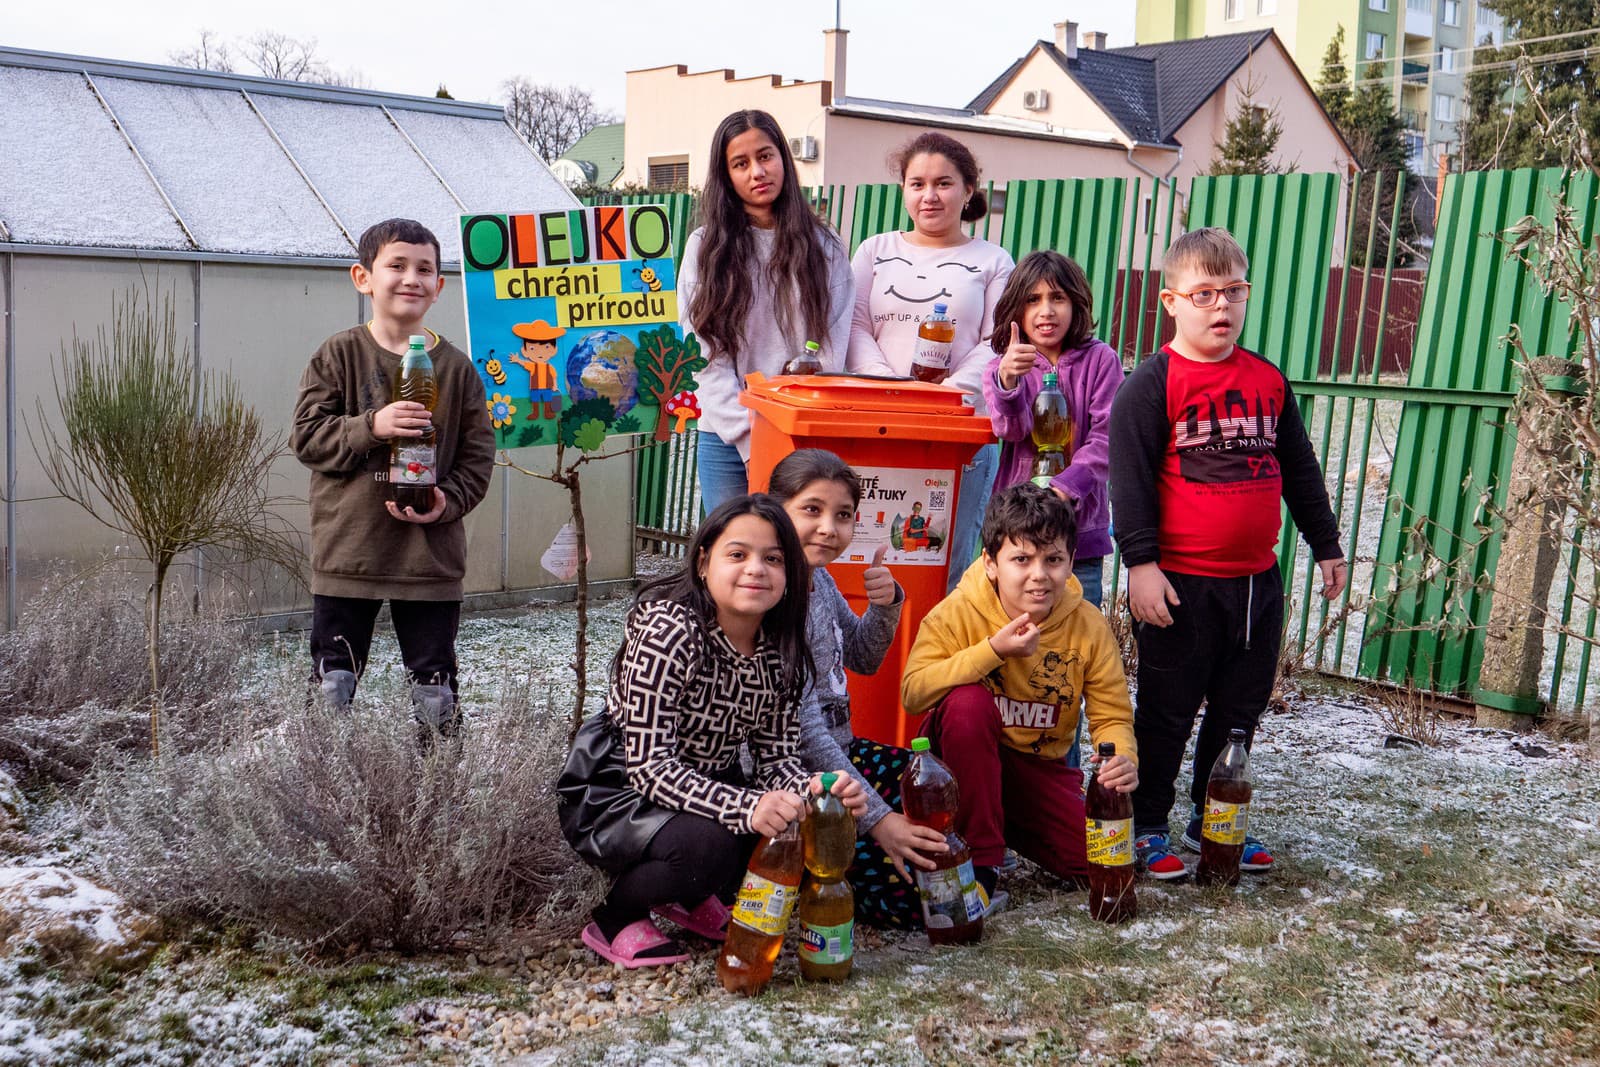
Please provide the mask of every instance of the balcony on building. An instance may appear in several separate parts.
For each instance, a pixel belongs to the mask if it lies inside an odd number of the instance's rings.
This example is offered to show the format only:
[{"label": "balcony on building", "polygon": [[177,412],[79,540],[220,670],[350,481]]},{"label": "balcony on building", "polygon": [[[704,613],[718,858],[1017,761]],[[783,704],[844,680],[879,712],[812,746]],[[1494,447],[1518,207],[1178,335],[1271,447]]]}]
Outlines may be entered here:
[{"label": "balcony on building", "polygon": [[1404,34],[1409,37],[1431,38],[1434,33],[1434,21],[1433,0],[1406,0],[1406,6],[1404,24]]},{"label": "balcony on building", "polygon": [[1427,82],[1430,71],[1429,63],[1405,59],[1401,65],[1401,77],[1403,83],[1416,84],[1423,84]]}]

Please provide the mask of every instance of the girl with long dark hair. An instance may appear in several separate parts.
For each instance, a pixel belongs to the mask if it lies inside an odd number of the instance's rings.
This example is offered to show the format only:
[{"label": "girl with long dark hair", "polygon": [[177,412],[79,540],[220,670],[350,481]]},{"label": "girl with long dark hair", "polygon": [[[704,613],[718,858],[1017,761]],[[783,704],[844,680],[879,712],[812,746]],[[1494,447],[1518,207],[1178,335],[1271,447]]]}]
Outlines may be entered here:
[{"label": "girl with long dark hair", "polygon": [[[581,937],[600,956],[629,968],[673,963],[688,958],[681,944],[654,924],[652,911],[699,935],[721,940],[749,853],[760,835],[773,835],[804,814],[806,792],[820,792],[820,776],[807,774],[798,756],[798,703],[813,671],[806,641],[808,563],[791,521],[775,498],[761,494],[734,498],[715,509],[696,532],[683,570],[642,586],[628,616],[623,643],[614,659],[607,707],[581,728],[557,788],[563,834],[585,860],[617,877]],[[865,794],[842,769],[833,790],[854,812],[865,813]],[[747,779],[738,758],[746,745],[754,761],[753,778]]]},{"label": "girl with long dark hair", "polygon": [[809,341],[817,341],[824,370],[842,368],[849,338],[855,287],[842,241],[807,205],[785,136],[771,115],[757,109],[727,115],[715,131],[700,206],[700,225],[688,238],[678,276],[678,296],[683,329],[697,336],[709,365],[697,375],[700,408],[698,469],[703,507],[707,511],[748,490],[750,412],[738,402],[745,376],[754,371],[773,377]]},{"label": "girl with long dark hair", "polygon": [[[989,354],[986,343],[994,330],[994,309],[1014,265],[1004,248],[963,232],[962,226],[988,214],[987,199],[978,188],[979,166],[969,148],[946,134],[929,130],[909,142],[891,157],[914,229],[875,235],[862,243],[851,262],[856,288],[848,368],[863,373],[906,375],[910,370],[919,327],[938,303],[945,305],[955,330],[945,384],[964,389],[982,411],[981,379]],[[994,475],[999,450],[991,444],[982,448],[963,472],[950,537],[949,586],[952,590],[976,553],[978,532]]]}]

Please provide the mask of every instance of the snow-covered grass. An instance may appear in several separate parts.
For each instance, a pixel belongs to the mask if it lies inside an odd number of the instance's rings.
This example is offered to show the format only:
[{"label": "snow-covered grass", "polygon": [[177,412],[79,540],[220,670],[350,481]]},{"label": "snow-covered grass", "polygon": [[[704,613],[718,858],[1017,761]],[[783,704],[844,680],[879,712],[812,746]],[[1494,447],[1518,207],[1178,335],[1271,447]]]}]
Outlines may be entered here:
[{"label": "snow-covered grass", "polygon": [[[667,975],[613,972],[573,945],[549,960],[523,960],[510,944],[462,943],[470,957],[305,959],[293,945],[254,940],[242,931],[173,930],[166,948],[140,970],[76,978],[28,955],[0,960],[0,1063],[130,1063],[499,1062],[521,1048],[527,1064],[1278,1063],[1580,1064],[1600,1059],[1600,894],[1600,770],[1583,746],[1442,722],[1439,748],[1385,749],[1386,728],[1370,696],[1316,682],[1264,721],[1255,746],[1253,827],[1280,855],[1278,869],[1229,893],[1184,884],[1139,884],[1140,918],[1115,929],[1091,922],[1082,893],[1066,891],[1026,864],[1006,881],[1014,906],[991,922],[981,947],[932,951],[920,936],[863,934],[855,977],[842,987],[800,984],[790,946],[769,992],[748,1002],[717,988],[710,947]],[[570,688],[571,605],[463,621],[462,654],[469,692],[493,692],[504,664],[546,672],[558,696]],[[30,812],[31,840],[10,842],[12,850],[53,857],[73,853],[72,821],[56,807]],[[595,605],[590,688],[599,695],[626,602],[616,598]],[[259,651],[261,670],[301,671],[299,638]],[[380,640],[368,687],[390,686],[399,670],[391,638]]]}]

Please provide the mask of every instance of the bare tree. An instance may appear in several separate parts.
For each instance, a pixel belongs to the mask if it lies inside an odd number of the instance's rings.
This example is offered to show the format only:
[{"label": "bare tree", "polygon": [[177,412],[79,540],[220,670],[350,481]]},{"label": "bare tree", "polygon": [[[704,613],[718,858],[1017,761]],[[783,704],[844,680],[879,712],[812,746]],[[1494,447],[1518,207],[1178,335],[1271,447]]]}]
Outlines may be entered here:
[{"label": "bare tree", "polygon": [[216,546],[244,559],[264,560],[297,575],[303,554],[295,534],[274,510],[283,501],[268,494],[269,469],[284,452],[281,435],[270,434],[236,382],[226,375],[199,373],[177,326],[175,303],[169,292],[158,303],[130,291],[113,302],[112,325],[86,340],[75,335],[63,350],[55,381],[59,419],[50,418],[41,400],[38,406],[38,435],[28,429],[44,472],[56,491],[112,530],[129,537],[151,565],[154,576],[147,596],[152,754],[159,754],[161,702],[160,645],[162,600],[168,573],[183,553]]},{"label": "bare tree", "polygon": [[226,41],[209,29],[202,28],[199,32],[199,39],[194,48],[175,50],[169,53],[169,57],[175,65],[196,69],[230,73],[234,70],[232,53]]},{"label": "bare tree", "polygon": [[599,109],[589,91],[578,86],[563,87],[550,84],[536,84],[520,76],[503,82],[507,118],[544,160],[552,162],[594,127],[619,121],[614,113]]},{"label": "bare tree", "polygon": [[211,31],[202,29],[197,47],[169,53],[173,62],[182,66],[228,73],[234,72],[236,59],[246,68],[268,78],[350,87],[366,87],[366,76],[357,70],[335,71],[329,63],[317,54],[315,38],[297,38],[281,32],[262,30],[231,45]]}]

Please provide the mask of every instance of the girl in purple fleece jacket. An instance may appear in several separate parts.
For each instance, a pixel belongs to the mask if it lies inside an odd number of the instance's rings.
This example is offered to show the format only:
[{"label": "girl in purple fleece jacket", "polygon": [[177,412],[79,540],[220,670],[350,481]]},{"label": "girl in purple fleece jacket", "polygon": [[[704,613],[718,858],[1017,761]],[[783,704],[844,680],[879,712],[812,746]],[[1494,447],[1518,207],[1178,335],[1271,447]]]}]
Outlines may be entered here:
[{"label": "girl in purple fleece jacket", "polygon": [[1018,263],[996,307],[991,345],[998,355],[989,362],[981,382],[990,418],[1002,448],[994,492],[1031,479],[1036,452],[1032,439],[1032,406],[1046,371],[1054,371],[1076,421],[1069,466],[1051,481],[1053,492],[1077,505],[1078,532],[1073,571],[1081,584],[1085,600],[1100,606],[1103,557],[1111,552],[1108,498],[1108,421],[1113,399],[1125,375],[1113,348],[1093,336],[1092,298],[1085,273],[1072,259],[1053,251],[1032,252]]}]

